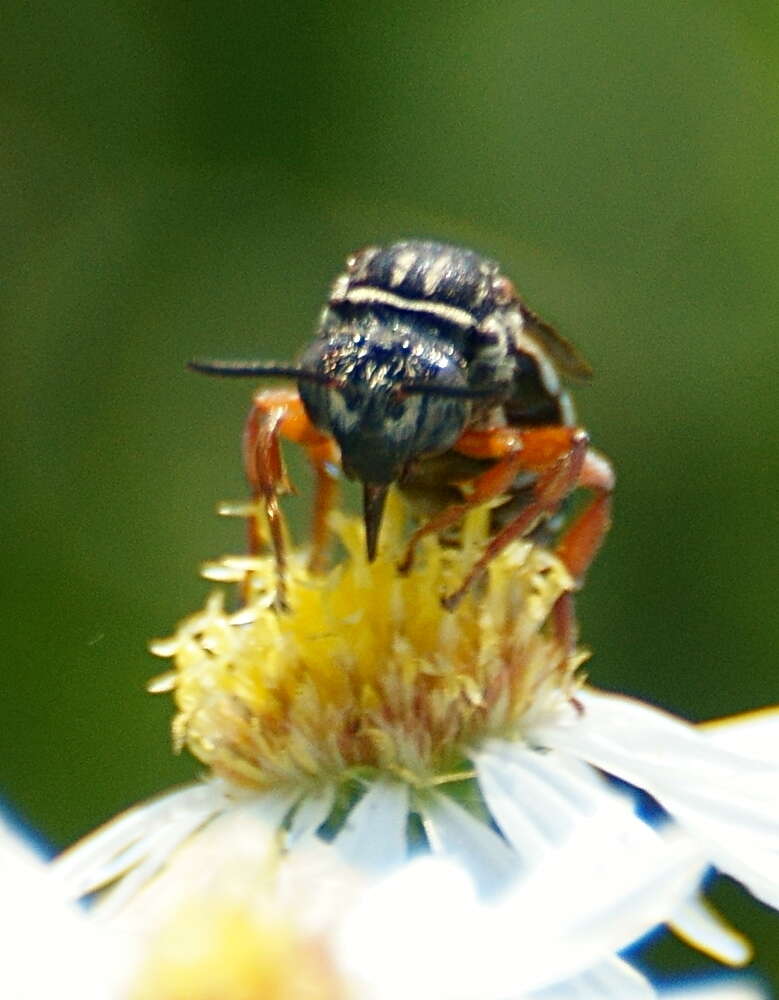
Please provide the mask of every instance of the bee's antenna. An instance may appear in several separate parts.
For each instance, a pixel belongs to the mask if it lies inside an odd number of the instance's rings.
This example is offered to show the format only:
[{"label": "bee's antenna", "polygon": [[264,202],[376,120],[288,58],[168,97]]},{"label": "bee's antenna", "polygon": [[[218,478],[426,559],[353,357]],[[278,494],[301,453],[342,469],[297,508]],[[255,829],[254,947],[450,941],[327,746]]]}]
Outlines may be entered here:
[{"label": "bee's antenna", "polygon": [[423,382],[406,381],[400,383],[399,390],[405,394],[423,394],[460,399],[478,399],[499,396],[506,387],[499,385],[481,388],[440,384],[433,382]]},{"label": "bee's antenna", "polygon": [[329,386],[336,386],[340,380],[324,374],[281,363],[246,361],[231,361],[211,359],[195,359],[187,362],[187,368],[196,372],[224,377],[258,377],[263,376],[303,379]]}]

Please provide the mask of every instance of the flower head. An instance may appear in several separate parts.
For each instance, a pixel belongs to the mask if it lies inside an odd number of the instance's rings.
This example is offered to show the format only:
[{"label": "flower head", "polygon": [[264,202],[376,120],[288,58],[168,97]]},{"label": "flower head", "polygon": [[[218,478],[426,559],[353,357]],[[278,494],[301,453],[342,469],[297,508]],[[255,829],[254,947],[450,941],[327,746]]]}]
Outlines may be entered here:
[{"label": "flower head", "polygon": [[245,787],[261,789],[338,780],[358,769],[405,776],[424,784],[460,766],[467,749],[489,737],[520,735],[525,714],[541,705],[569,702],[578,684],[574,675],[582,656],[566,657],[546,626],[553,604],[572,584],[564,567],[548,550],[525,541],[509,547],[493,561],[485,587],[450,613],[441,607],[441,594],[462,578],[486,532],[487,510],[471,514],[460,547],[429,543],[413,572],[402,575],[397,570],[404,541],[404,507],[396,496],[386,515],[381,557],[367,564],[358,521],[339,516],[335,523],[347,557],[322,578],[308,573],[303,552],[294,553],[288,571],[288,597],[292,613],[278,613],[273,605],[277,574],[272,558],[227,560],[206,569],[207,576],[249,587],[250,599],[234,613],[226,609],[222,592],[212,595],[203,611],[184,622],[172,639],[153,644],[154,653],[173,657],[176,670],[165,679],[174,690],[178,713],[173,726],[176,746],[185,746],[215,773]]},{"label": "flower head", "polygon": [[[644,704],[590,689],[577,672],[585,654],[565,651],[550,624],[555,604],[573,585],[561,563],[545,547],[517,540],[492,561],[483,583],[450,612],[439,599],[460,581],[488,536],[488,511],[472,512],[456,546],[427,538],[413,572],[403,576],[397,569],[404,539],[404,507],[395,497],[388,510],[380,559],[366,563],[360,525],[340,513],[334,521],[345,556],[322,578],[307,572],[304,552],[294,552],[288,565],[288,613],[275,608],[276,566],[268,558],[226,559],[206,570],[209,577],[236,585],[240,600],[231,611],[221,591],[154,651],[173,658],[173,670],[155,682],[152,689],[175,691],[174,742],[189,749],[210,769],[208,779],[131,811],[85,841],[58,864],[76,895],[114,884],[105,904],[118,910],[169,863],[184,842],[219,818],[248,810],[279,837],[285,852],[293,853],[325,838],[344,861],[362,872],[387,873],[424,848],[459,862],[487,901],[509,883],[547,865],[593,815],[632,816],[632,804],[610,786],[608,774],[650,793],[717,867],[744,882],[760,899],[779,907],[779,759],[762,733],[759,752],[723,745],[722,730],[702,731]],[[684,937],[725,961],[737,965],[749,959],[749,944],[708,910],[693,892],[675,908],[670,921]]]}]

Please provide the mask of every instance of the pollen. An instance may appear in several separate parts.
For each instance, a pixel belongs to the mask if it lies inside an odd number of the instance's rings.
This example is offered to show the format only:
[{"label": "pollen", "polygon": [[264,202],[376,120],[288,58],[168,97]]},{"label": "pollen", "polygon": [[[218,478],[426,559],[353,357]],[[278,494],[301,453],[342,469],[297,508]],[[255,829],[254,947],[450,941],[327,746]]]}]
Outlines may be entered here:
[{"label": "pollen", "polygon": [[286,925],[276,917],[264,918],[245,907],[234,905],[208,908],[194,905],[180,909],[152,943],[130,995],[131,1000],[209,1000],[218,996],[238,1000],[346,1000],[347,994],[329,966],[327,953],[316,941],[302,937],[296,928]]},{"label": "pollen", "polygon": [[489,511],[483,507],[468,514],[457,546],[425,538],[410,573],[398,572],[408,534],[405,503],[397,494],[389,496],[378,557],[367,563],[362,522],[338,511],[331,522],[344,556],[323,576],[307,571],[305,551],[291,551],[287,569],[288,611],[275,608],[276,568],[273,558],[228,557],[205,568],[204,576],[235,587],[236,605],[229,605],[230,591],[218,590],[209,597],[203,610],[183,622],[174,636],[151,646],[154,653],[173,659],[173,669],[151,685],[153,691],[173,689],[177,712],[172,727],[177,750],[185,747],[216,774],[242,786],[260,789],[337,781],[361,768],[401,774],[424,785],[461,767],[468,749],[489,736],[520,736],[524,717],[537,705],[570,700],[578,686],[577,669],[585,654],[566,655],[556,637],[550,619],[556,600],[573,586],[565,567],[548,549],[524,539],[514,542],[493,559],[483,580],[451,612],[443,607],[441,598],[458,587],[488,541]]}]

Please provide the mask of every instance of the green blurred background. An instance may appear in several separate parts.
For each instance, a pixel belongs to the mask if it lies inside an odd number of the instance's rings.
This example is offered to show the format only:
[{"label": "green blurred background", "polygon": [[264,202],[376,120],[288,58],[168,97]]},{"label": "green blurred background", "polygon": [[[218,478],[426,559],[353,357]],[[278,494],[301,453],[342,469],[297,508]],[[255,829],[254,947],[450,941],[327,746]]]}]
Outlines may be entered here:
[{"label": "green blurred background", "polygon": [[[241,547],[242,526],[213,516],[216,500],[244,496],[238,439],[252,384],[208,381],[183,371],[193,355],[289,357],[310,337],[326,289],[350,248],[412,234],[464,243],[499,258],[533,307],[575,341],[596,367],[597,380],[577,395],[582,419],[619,470],[615,527],[580,604],[594,682],[636,694],[697,720],[777,702],[775,582],[777,561],[777,266],[779,262],[779,9],[774,0],[692,3],[561,2],[224,4],[75,0],[70,4],[6,5],[2,36],[3,432],[4,709],[0,737],[5,792],[25,817],[61,845],[128,804],[198,772],[193,761],[169,754],[169,700],[144,694],[144,681],[164,666],[147,655],[146,644],[200,605],[207,588],[195,575],[200,560]],[[778,918],[721,883],[716,898],[754,935],[762,968],[779,983]],[[672,970],[685,960],[670,944],[658,956]]]}]

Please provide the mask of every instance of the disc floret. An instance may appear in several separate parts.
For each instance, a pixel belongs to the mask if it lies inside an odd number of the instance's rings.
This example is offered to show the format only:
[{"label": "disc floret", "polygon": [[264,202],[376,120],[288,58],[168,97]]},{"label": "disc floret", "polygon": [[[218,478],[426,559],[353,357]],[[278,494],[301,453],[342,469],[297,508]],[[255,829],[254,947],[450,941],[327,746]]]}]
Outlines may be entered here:
[{"label": "disc floret", "polygon": [[276,566],[270,557],[225,559],[206,568],[205,576],[235,583],[245,598],[236,612],[227,609],[224,591],[212,594],[203,610],[185,621],[171,639],[155,643],[152,650],[173,659],[174,670],[158,688],[173,687],[178,711],[173,725],[176,747],[186,747],[216,774],[240,785],[258,788],[337,779],[360,768],[397,773],[423,783],[460,767],[467,749],[488,737],[517,735],[526,711],[541,702],[570,700],[577,685],[576,670],[584,656],[566,656],[547,623],[556,600],[572,586],[564,566],[546,549],[523,539],[511,545],[494,560],[484,584],[450,613],[440,600],[461,579],[487,536],[489,511],[481,509],[470,514],[456,548],[428,538],[412,573],[397,572],[406,536],[404,503],[395,496],[389,504],[379,557],[372,564],[365,560],[361,523],[340,513],[332,521],[346,556],[322,577],[309,573],[304,552],[292,552],[288,568],[288,613],[275,609]]}]

